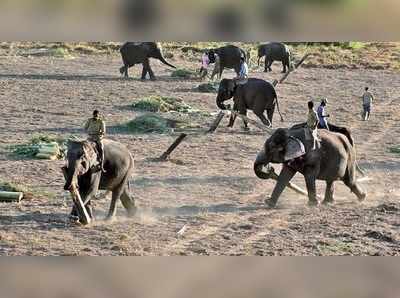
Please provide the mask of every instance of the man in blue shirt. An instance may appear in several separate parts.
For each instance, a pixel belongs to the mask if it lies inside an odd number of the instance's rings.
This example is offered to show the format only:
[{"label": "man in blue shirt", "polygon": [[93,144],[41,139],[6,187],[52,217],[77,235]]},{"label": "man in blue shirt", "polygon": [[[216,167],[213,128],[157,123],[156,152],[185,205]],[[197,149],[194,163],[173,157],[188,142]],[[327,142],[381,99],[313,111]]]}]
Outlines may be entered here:
[{"label": "man in blue shirt", "polygon": [[323,98],[317,110],[318,117],[319,121],[319,128],[330,130],[329,129],[328,123],[326,118],[330,117],[329,116],[325,111],[325,108],[328,102],[326,98]]}]

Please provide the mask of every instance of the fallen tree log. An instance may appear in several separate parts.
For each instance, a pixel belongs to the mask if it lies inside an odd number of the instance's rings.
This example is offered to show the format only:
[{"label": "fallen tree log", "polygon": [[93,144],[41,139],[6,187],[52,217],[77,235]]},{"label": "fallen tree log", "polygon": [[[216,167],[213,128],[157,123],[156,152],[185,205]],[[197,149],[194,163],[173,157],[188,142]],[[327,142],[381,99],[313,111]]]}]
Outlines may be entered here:
[{"label": "fallen tree log", "polygon": [[210,133],[214,132],[218,127],[221,121],[224,117],[224,115],[225,115],[223,111],[220,111],[213,123],[211,125],[208,131],[206,132]]},{"label": "fallen tree log", "polygon": [[4,191],[0,191],[0,201],[3,202],[20,202],[22,199],[24,195],[22,192],[16,192]]},{"label": "fallen tree log", "polygon": [[183,140],[186,138],[187,134],[183,133],[171,144],[171,146],[157,159],[160,161],[166,161],[169,156]]},{"label": "fallen tree log", "polygon": [[[287,186],[287,187],[291,189],[297,193],[305,196],[308,197],[308,192],[295,184],[291,182],[289,182]],[[267,175],[268,174],[269,174],[271,179],[277,181],[279,176],[278,175],[275,171],[275,170],[271,165],[268,169]],[[321,196],[317,195],[318,200],[322,200],[323,199]]]},{"label": "fallen tree log", "polygon": [[300,67],[303,62],[311,55],[312,55],[312,53],[308,53],[304,55],[302,59],[298,62],[296,64],[294,67],[294,69],[290,70],[286,73],[284,74],[280,80],[274,80],[272,84],[275,88],[278,83],[282,83],[286,80],[289,75],[299,67]]}]

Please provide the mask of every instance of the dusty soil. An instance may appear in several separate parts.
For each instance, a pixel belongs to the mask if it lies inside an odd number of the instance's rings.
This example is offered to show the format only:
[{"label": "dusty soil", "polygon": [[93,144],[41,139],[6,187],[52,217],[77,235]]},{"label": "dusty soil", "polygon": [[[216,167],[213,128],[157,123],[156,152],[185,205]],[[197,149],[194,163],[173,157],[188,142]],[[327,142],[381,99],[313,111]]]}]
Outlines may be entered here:
[{"label": "dusty soil", "polygon": [[[140,68],[131,69],[131,74],[135,79],[126,80],[119,78],[120,57],[116,55],[79,55],[72,59],[41,57],[0,56],[0,180],[11,181],[27,186],[41,194],[17,204],[0,203],[0,255],[300,255],[400,255],[400,167],[399,156],[389,152],[388,147],[399,144],[400,136],[399,124],[400,110],[399,102],[400,73],[390,70],[302,68],[292,74],[285,83],[276,87],[286,122],[282,123],[275,117],[275,127],[286,126],[304,120],[306,101],[323,95],[330,100],[328,107],[332,122],[350,127],[354,133],[360,165],[367,170],[370,180],[362,184],[368,193],[367,200],[361,205],[341,182],[337,183],[335,205],[307,208],[307,199],[287,189],[280,199],[277,209],[267,210],[262,202],[271,192],[275,182],[257,180],[251,166],[267,135],[255,127],[244,133],[238,120],[233,130],[226,128],[227,118],[215,134],[207,135],[197,133],[192,135],[174,152],[171,161],[161,163],[152,161],[164,151],[177,135],[129,135],[117,127],[138,115],[127,107],[137,98],[155,94],[180,97],[196,108],[216,113],[215,94],[204,94],[191,91],[200,82],[171,79],[169,70],[157,62],[151,62],[159,80],[154,82],[138,80]],[[25,143],[36,133],[85,136],[80,128],[94,108],[101,110],[106,117],[110,138],[125,143],[136,157],[136,170],[132,182],[139,212],[135,218],[127,218],[125,211],[119,203],[118,218],[113,222],[102,221],[110,203],[108,197],[94,201],[97,221],[88,227],[73,225],[67,218],[72,202],[63,188],[63,179],[60,169],[64,161],[21,160],[10,157],[7,147],[12,144]],[[360,122],[360,96],[365,85],[370,86],[376,98],[370,122]],[[281,65],[274,65],[274,72],[266,74],[259,69],[250,74],[270,81],[280,77]],[[181,67],[198,67],[192,61],[181,61],[177,54],[171,61]],[[304,180],[297,174],[293,181],[304,188]],[[318,181],[319,194],[324,194],[324,184]],[[225,77],[233,77],[233,72],[225,72]],[[176,233],[184,227],[183,236]]]}]

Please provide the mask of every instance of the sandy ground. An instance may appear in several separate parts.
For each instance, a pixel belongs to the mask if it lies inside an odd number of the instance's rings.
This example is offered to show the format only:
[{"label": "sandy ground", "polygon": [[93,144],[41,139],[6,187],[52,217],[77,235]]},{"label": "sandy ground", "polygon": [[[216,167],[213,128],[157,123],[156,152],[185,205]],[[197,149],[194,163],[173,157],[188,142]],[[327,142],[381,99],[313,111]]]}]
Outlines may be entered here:
[{"label": "sandy ground", "polygon": [[[386,70],[299,69],[276,89],[286,122],[281,123],[275,114],[275,127],[288,125],[305,120],[307,99],[324,96],[330,100],[328,108],[332,122],[351,127],[356,141],[359,162],[372,180],[362,184],[368,193],[367,200],[361,205],[340,181],[336,187],[336,204],[308,209],[306,199],[287,189],[280,199],[277,209],[267,210],[262,202],[271,192],[275,182],[257,180],[252,169],[253,162],[266,137],[265,133],[253,127],[250,132],[243,132],[239,120],[233,129],[226,128],[227,118],[215,134],[207,135],[198,134],[191,136],[173,153],[171,161],[161,163],[152,161],[164,151],[177,135],[129,135],[119,130],[117,126],[134,118],[136,113],[127,107],[136,99],[153,94],[168,95],[182,98],[193,107],[216,113],[215,94],[206,94],[190,91],[200,83],[193,80],[185,81],[171,78],[169,70],[157,62],[151,62],[159,80],[154,82],[138,80],[140,68],[131,69],[131,75],[136,79],[124,80],[119,77],[120,57],[116,55],[106,56],[82,56],[73,59],[14,57],[0,56],[0,180],[13,181],[52,195],[35,197],[17,204],[0,203],[0,255],[300,255],[400,255],[400,186],[400,167],[399,156],[389,152],[388,147],[399,144],[400,136],[399,124],[400,108],[399,103],[400,73]],[[132,183],[139,212],[135,218],[127,218],[125,211],[120,203],[117,218],[113,223],[102,221],[111,201],[105,198],[94,201],[97,222],[87,227],[72,225],[67,219],[72,203],[67,193],[63,189],[63,179],[60,169],[64,161],[19,160],[11,158],[7,151],[7,146],[28,141],[33,134],[40,133],[67,136],[71,135],[84,136],[80,126],[96,107],[106,115],[110,138],[126,144],[135,156],[136,168]],[[360,95],[367,84],[376,97],[371,119],[368,123],[360,121]],[[280,77],[281,65],[274,65],[274,72],[267,74],[254,70],[250,75],[271,81]],[[198,67],[191,62],[183,62],[177,57],[170,61],[181,67]],[[294,182],[305,188],[302,176],[296,175]],[[318,182],[319,194],[324,194],[324,183]],[[186,229],[182,236],[176,234],[182,227]],[[234,73],[227,71],[224,75],[231,78]]]}]

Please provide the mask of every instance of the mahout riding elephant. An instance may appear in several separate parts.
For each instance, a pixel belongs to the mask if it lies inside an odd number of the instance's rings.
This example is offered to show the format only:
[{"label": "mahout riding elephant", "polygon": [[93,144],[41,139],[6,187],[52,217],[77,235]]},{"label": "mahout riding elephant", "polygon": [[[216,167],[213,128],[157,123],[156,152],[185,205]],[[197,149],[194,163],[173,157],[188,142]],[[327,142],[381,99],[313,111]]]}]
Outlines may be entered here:
[{"label": "mahout riding elephant", "polygon": [[[216,103],[221,110],[225,110],[230,107],[223,104],[223,102],[232,98],[234,102],[233,109],[234,111],[238,111],[241,115],[247,116],[247,110],[252,110],[265,125],[269,127],[272,125],[274,111],[276,105],[282,121],[283,119],[279,109],[279,105],[277,95],[274,86],[265,80],[254,78],[249,78],[245,84],[240,84],[234,79],[223,79],[220,83]],[[228,127],[233,127],[236,117],[235,113],[231,115]],[[243,120],[245,128],[247,128],[248,124],[246,120]],[[265,110],[267,113],[267,119],[264,115]]]},{"label": "mahout riding elephant", "polygon": [[258,65],[260,65],[260,59],[265,55],[265,67],[264,72],[272,71],[271,65],[275,61],[281,61],[283,66],[282,73],[285,73],[291,69],[292,69],[291,55],[290,50],[287,45],[277,42],[270,42],[272,43],[263,44],[258,47]]},{"label": "mahout riding elephant", "polygon": [[[96,194],[99,189],[113,192],[107,219],[112,219],[116,213],[116,205],[119,198],[130,216],[134,215],[136,210],[134,198],[130,194],[128,181],[133,173],[134,163],[133,157],[127,148],[121,143],[106,139],[107,140],[103,140],[104,146],[104,165],[105,173],[98,169],[98,161],[95,143],[88,141],[72,141],[68,143],[67,160],[67,166],[63,168],[66,182],[64,186],[64,190],[69,190],[72,184],[77,185],[83,202],[90,217],[93,218],[93,214],[90,201]],[[77,216],[78,214],[75,205],[70,215]]]},{"label": "mahout riding elephant", "polygon": [[210,63],[215,63],[215,54],[217,54],[219,58],[219,63],[215,65],[215,67],[211,76],[212,80],[217,73],[219,80],[222,75],[224,68],[234,69],[237,75],[239,75],[241,63],[241,57],[244,57],[245,61],[249,61],[249,55],[242,49],[236,46],[232,45],[229,45],[209,50],[209,57]]},{"label": "mahout riding elephant", "polygon": [[[356,172],[357,166],[355,149],[345,135],[322,129],[318,131],[320,142],[316,150],[311,150],[312,144],[305,139],[304,127],[297,126],[290,128],[279,128],[267,139],[262,149],[258,154],[254,163],[254,171],[257,177],[264,179],[269,179],[270,175],[262,171],[263,166],[269,166],[270,163],[277,163],[282,164],[282,169],[279,176],[271,197],[265,201],[271,207],[275,206],[281,194],[297,171],[303,174],[305,179],[310,205],[316,205],[319,203],[316,196],[316,180],[322,180],[326,181],[326,188],[325,197],[323,203],[329,203],[334,201],[334,185],[335,181],[342,180],[358,198],[360,202],[366,198],[366,194],[358,184],[356,178]],[[304,155],[292,158],[294,153],[303,150]],[[297,147],[297,151],[292,149]]]},{"label": "mahout riding elephant", "polygon": [[175,66],[167,62],[163,56],[162,51],[161,45],[155,42],[127,42],[121,46],[120,51],[124,65],[120,69],[120,73],[123,74],[127,78],[129,77],[128,73],[128,69],[136,64],[142,64],[143,66],[142,74],[141,78],[142,80],[146,79],[147,72],[149,75],[151,80],[155,80],[155,76],[150,66],[149,58],[154,58],[159,60],[166,65],[171,67],[176,68]]}]

